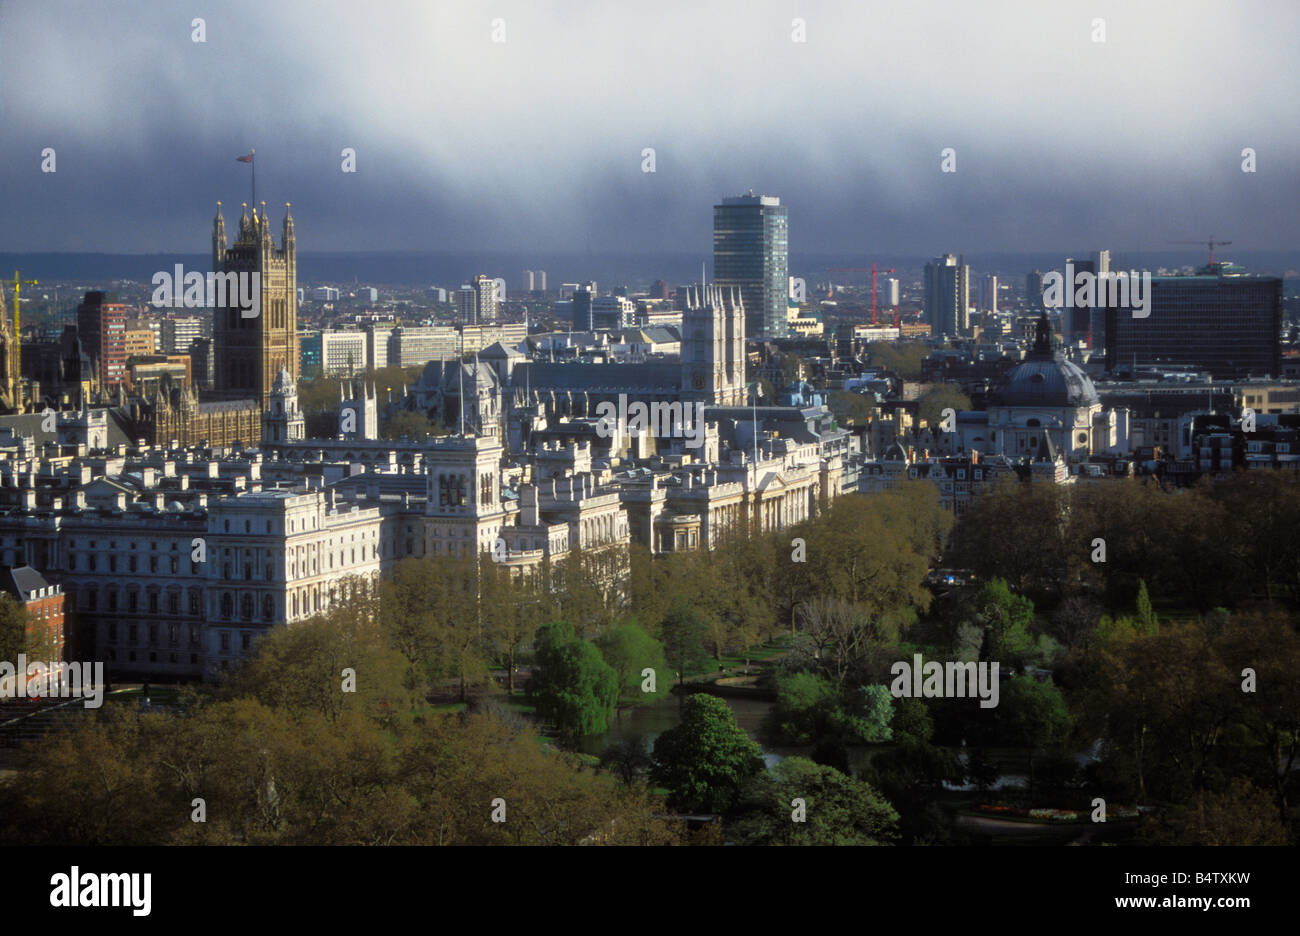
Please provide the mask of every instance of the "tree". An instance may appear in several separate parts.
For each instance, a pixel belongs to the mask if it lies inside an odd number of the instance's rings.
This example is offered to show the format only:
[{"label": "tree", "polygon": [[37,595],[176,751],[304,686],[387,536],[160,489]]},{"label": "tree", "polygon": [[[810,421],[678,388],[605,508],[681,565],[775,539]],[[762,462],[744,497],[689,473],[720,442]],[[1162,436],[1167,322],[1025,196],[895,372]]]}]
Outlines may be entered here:
[{"label": "tree", "polygon": [[995,579],[984,584],[976,597],[974,607],[976,621],[984,628],[984,643],[981,659],[1019,666],[1033,646],[1034,640],[1030,631],[1034,622],[1034,605],[1028,598],[1013,593],[1003,579]]},{"label": "tree", "polygon": [[27,651],[27,638],[26,631],[28,620],[26,609],[7,594],[0,594],[0,660],[16,665],[18,655]]},{"label": "tree", "polygon": [[[616,623],[601,633],[596,642],[606,663],[613,669],[619,680],[619,703],[626,705],[654,701],[665,697],[671,690],[672,684],[662,644],[650,636],[632,620]],[[646,677],[641,674],[647,668],[653,671],[655,690],[651,692],[643,691]]]},{"label": "tree", "polygon": [[[747,791],[746,801],[738,820],[728,825],[732,839],[741,844],[824,845],[889,845],[897,835],[898,813],[870,784],[802,757],[795,756],[786,758],[764,774]],[[802,801],[803,821],[792,821],[792,810],[798,807],[796,801]]]},{"label": "tree", "polygon": [[1029,792],[1032,797],[1034,785],[1035,759],[1045,750],[1063,743],[1069,735],[1071,719],[1060,689],[1053,682],[1021,674],[1008,680],[1001,690],[1000,704],[997,710],[999,735],[1004,743],[1028,748]]},{"label": "tree", "polygon": [[858,427],[865,426],[869,421],[874,410],[873,402],[860,392],[832,390],[830,394],[828,403],[831,410],[836,419],[840,424]]},{"label": "tree", "polygon": [[653,765],[653,760],[647,751],[644,739],[638,735],[620,739],[607,746],[600,756],[600,765],[616,774],[627,786],[633,785],[639,777]]},{"label": "tree", "polygon": [[536,700],[538,714],[556,725],[562,737],[571,741],[579,736],[604,732],[617,703],[619,690],[618,675],[604,660],[594,644],[575,635],[572,625],[566,622],[554,622],[540,627],[535,642],[537,669],[529,685],[530,692]]},{"label": "tree", "polygon": [[932,431],[939,431],[943,416],[943,409],[950,408],[956,411],[970,410],[972,406],[971,400],[954,384],[944,383],[931,385],[918,399],[918,420],[926,424]]},{"label": "tree", "polygon": [[291,627],[275,628],[259,640],[253,653],[232,676],[226,695],[253,698],[272,709],[318,712],[328,720],[337,720],[346,711],[359,712],[386,724],[413,705],[404,680],[407,666],[400,653],[389,644],[378,621],[378,601],[370,596],[340,598],[328,611]]},{"label": "tree", "polygon": [[653,753],[652,782],[669,788],[668,805],[676,810],[718,812],[727,809],[735,802],[746,780],[764,770],[761,749],[736,724],[732,711],[722,699],[702,693],[693,695],[684,703],[681,722],[657,737]]},{"label": "tree", "polygon": [[661,639],[668,662],[677,668],[679,680],[684,680],[688,667],[700,666],[708,658],[704,645],[704,638],[707,631],[707,624],[696,609],[688,605],[679,603],[668,611],[661,624]]},{"label": "tree", "polygon": [[432,436],[445,435],[447,430],[439,423],[430,419],[424,414],[406,410],[396,410],[384,420],[380,432],[381,438],[392,440],[405,438],[412,441],[422,441]]}]

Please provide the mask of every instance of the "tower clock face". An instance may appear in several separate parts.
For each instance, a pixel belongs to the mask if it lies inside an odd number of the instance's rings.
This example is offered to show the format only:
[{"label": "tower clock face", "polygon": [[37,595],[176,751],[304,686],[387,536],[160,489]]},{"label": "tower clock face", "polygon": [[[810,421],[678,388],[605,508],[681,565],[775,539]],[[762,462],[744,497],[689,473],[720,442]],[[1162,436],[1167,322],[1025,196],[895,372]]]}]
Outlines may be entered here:
[{"label": "tower clock face", "polygon": [[703,390],[706,385],[706,380],[704,375],[700,374],[693,375],[693,387],[697,390]]}]

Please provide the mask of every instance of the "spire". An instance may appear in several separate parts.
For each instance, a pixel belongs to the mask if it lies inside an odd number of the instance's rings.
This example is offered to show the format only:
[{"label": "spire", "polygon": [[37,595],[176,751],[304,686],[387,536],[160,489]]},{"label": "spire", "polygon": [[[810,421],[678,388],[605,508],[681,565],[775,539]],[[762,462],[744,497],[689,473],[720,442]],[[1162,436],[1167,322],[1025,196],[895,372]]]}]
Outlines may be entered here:
[{"label": "spire", "polygon": [[1035,355],[1051,356],[1052,352],[1052,333],[1050,324],[1045,309],[1041,314],[1036,324],[1035,339],[1033,351]]},{"label": "spire", "polygon": [[213,269],[219,271],[227,244],[224,220],[221,209],[222,202],[218,201],[216,214],[213,226]]},{"label": "spire", "polygon": [[295,231],[290,209],[290,202],[285,202],[285,216],[282,229],[282,249],[289,253],[295,244]]}]

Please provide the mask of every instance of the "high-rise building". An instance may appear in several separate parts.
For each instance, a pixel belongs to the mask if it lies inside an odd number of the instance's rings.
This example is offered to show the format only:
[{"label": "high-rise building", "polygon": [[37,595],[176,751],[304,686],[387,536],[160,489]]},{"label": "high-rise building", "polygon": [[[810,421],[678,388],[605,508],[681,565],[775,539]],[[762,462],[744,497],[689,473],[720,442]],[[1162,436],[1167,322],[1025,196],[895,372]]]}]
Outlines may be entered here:
[{"label": "high-rise building", "polygon": [[536,291],[543,293],[547,292],[547,273],[543,270],[538,270],[534,272],[534,287]]},{"label": "high-rise building", "polygon": [[954,257],[950,254],[946,254],[927,264],[925,268],[925,312],[929,322],[932,336],[937,337],[946,335],[952,337],[969,334],[969,266],[964,263],[964,257]]},{"label": "high-rise building", "polygon": [[897,307],[900,301],[899,280],[893,277],[888,277],[879,281],[880,295],[878,301],[881,306],[885,308]]},{"label": "high-rise building", "polygon": [[534,290],[534,273],[530,270],[524,270],[521,275],[519,288],[521,292],[530,293]]},{"label": "high-rise building", "polygon": [[126,372],[126,328],[128,308],[125,304],[112,301],[102,291],[88,291],[77,311],[79,336],[84,353],[88,356],[97,373],[100,387],[107,390],[123,384]]},{"label": "high-rise building", "polygon": [[978,309],[982,312],[997,312],[997,295],[998,283],[997,276],[992,274],[986,274],[981,277],[980,282],[978,301]]},{"label": "high-rise building", "polygon": [[208,324],[204,316],[194,315],[181,316],[168,314],[160,323],[161,345],[164,352],[170,354],[183,354],[188,352],[193,341],[200,337],[204,337],[208,332]]},{"label": "high-rise building", "polygon": [[1125,370],[1136,366],[1167,364],[1189,365],[1209,370],[1214,379],[1234,379],[1280,375],[1281,363],[1282,282],[1281,278],[1229,274],[1221,264],[1218,271],[1191,276],[1152,276],[1147,315],[1137,319],[1130,308],[1109,308],[1102,310],[1105,320],[1105,363],[1108,371]]},{"label": "high-rise building", "polygon": [[498,316],[500,302],[505,298],[500,291],[496,280],[484,274],[479,274],[474,281],[474,286],[477,296],[476,301],[478,318],[477,323],[481,324],[495,322]]},{"label": "high-rise building", "polygon": [[789,271],[788,266],[788,208],[781,205],[779,197],[750,194],[722,199],[722,204],[714,206],[714,281],[722,287],[738,287],[747,318],[746,329],[748,336],[756,338],[776,338],[788,336]]},{"label": "high-rise building", "polygon": [[367,353],[367,365],[371,368],[377,370],[388,366],[388,357],[389,339],[394,329],[392,325],[384,326],[372,324],[366,327]]},{"label": "high-rise building", "polygon": [[464,283],[456,293],[457,306],[461,324],[475,324],[478,319],[478,293],[474,286]]},{"label": "high-rise building", "polygon": [[275,247],[264,202],[260,216],[255,208],[251,219],[245,207],[234,244],[228,247],[219,203],[213,231],[213,271],[260,275],[260,304],[256,316],[246,317],[237,299],[213,310],[214,386],[217,393],[228,398],[251,398],[265,411],[275,382],[283,369],[296,381],[300,366],[297,327],[296,242],[294,224],[287,202],[280,248]]},{"label": "high-rise building", "polygon": [[1043,309],[1044,277],[1040,271],[1035,270],[1026,275],[1026,301],[1031,309],[1037,311]]},{"label": "high-rise building", "polygon": [[596,327],[592,317],[592,311],[593,301],[596,296],[596,282],[589,282],[574,291],[572,305],[572,328],[576,331],[591,331]]}]

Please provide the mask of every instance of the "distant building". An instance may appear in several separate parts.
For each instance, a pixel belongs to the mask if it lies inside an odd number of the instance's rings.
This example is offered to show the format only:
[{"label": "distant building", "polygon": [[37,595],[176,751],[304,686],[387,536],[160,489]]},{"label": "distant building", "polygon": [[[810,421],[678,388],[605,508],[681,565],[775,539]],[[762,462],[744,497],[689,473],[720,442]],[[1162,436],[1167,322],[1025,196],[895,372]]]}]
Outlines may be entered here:
[{"label": "distant building", "polygon": [[163,352],[170,354],[187,353],[193,341],[208,334],[210,330],[205,317],[197,315],[180,316],[168,314],[160,323],[161,347]]},{"label": "distant building", "polygon": [[978,299],[978,309],[982,312],[997,313],[997,295],[998,283],[997,276],[992,274],[986,274],[981,277]]},{"label": "distant building", "polygon": [[472,322],[466,322],[466,324],[487,324],[495,322],[498,316],[500,302],[505,298],[501,293],[495,279],[480,273],[474,280],[474,288],[476,295],[476,302],[477,318]]},{"label": "distant building", "polygon": [[1110,373],[1158,363],[1190,365],[1208,370],[1215,379],[1278,376],[1281,370],[1282,279],[1278,278],[1229,274],[1220,266],[1219,271],[1191,276],[1152,276],[1149,315],[1135,319],[1130,309],[1105,309],[1105,366]]},{"label": "distant building", "polygon": [[79,336],[83,349],[98,372],[100,388],[107,390],[120,386],[125,378],[127,305],[113,301],[102,291],[88,291],[77,311]]},{"label": "distant building", "polygon": [[376,370],[387,367],[389,362],[388,358],[389,342],[394,328],[390,326],[369,325],[366,329],[367,365],[371,368]]},{"label": "distant building", "polygon": [[323,374],[351,376],[365,371],[367,364],[367,333],[356,330],[322,330],[320,335],[321,343],[321,365]]},{"label": "distant building", "polygon": [[946,254],[925,265],[925,311],[933,337],[955,337],[970,334],[969,314],[970,268],[964,262],[964,258]]},{"label": "distant building", "polygon": [[357,291],[357,298],[364,303],[374,303],[378,301],[378,294],[377,290],[371,287],[360,287]]},{"label": "distant building", "polygon": [[1043,298],[1044,292],[1044,276],[1040,271],[1035,270],[1026,275],[1026,296],[1028,304],[1031,310],[1037,311],[1044,308]]},{"label": "distant building", "polygon": [[124,334],[125,355],[128,360],[133,357],[153,355],[156,351],[155,336],[151,329],[127,329]]},{"label": "distant building", "polygon": [[478,317],[478,292],[471,284],[463,284],[456,293],[456,301],[460,322],[464,324],[476,324]]},{"label": "distant building", "polygon": [[722,204],[714,206],[714,237],[713,242],[714,280],[719,286],[739,288],[747,317],[746,332],[750,338],[783,338],[789,335],[787,305],[789,293],[788,242],[788,208],[781,205],[779,197],[750,194],[722,199]]}]

